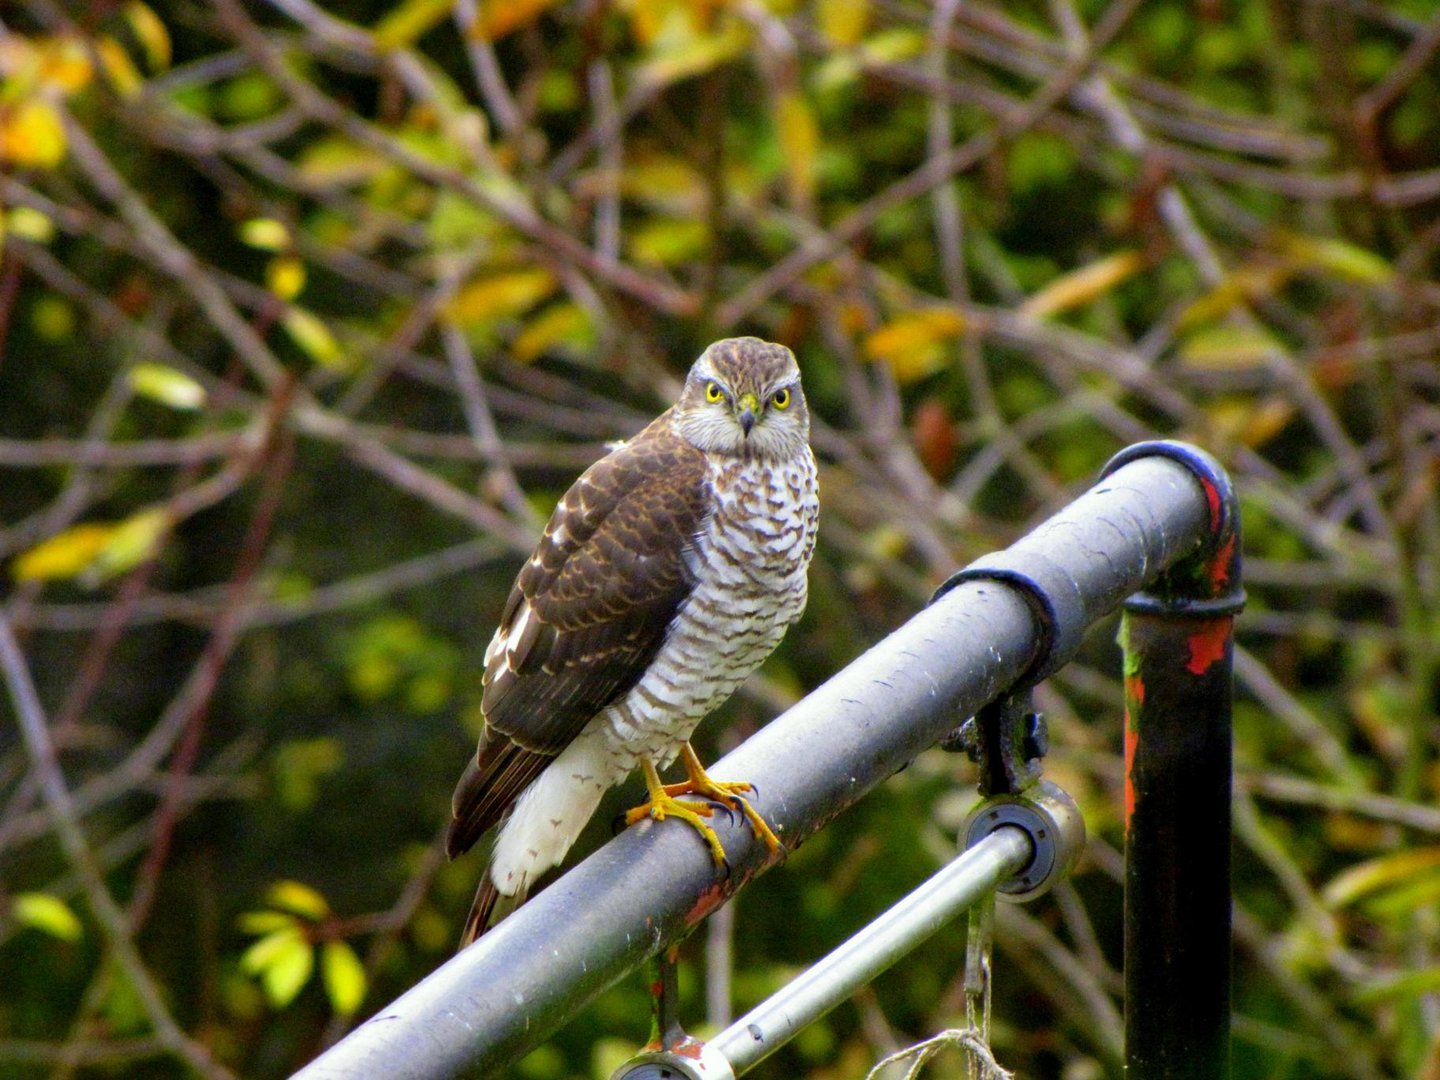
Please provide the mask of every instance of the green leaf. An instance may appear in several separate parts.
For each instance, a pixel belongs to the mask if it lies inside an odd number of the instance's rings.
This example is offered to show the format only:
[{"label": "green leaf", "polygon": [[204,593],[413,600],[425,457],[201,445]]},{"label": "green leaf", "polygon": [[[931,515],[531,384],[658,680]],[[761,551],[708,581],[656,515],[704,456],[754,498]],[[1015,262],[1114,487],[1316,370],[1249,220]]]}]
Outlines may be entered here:
[{"label": "green leaf", "polygon": [[15,895],[11,902],[12,915],[18,924],[41,931],[66,942],[78,941],[83,935],[83,927],[79,919],[62,900],[51,894],[40,892],[23,892]]},{"label": "green leaf", "polygon": [[323,983],[328,997],[334,1010],[341,1015],[352,1015],[363,1002],[366,990],[366,977],[364,968],[351,946],[346,941],[332,940],[324,943],[321,953],[321,970]]},{"label": "green leaf", "polygon": [[240,228],[240,239],[249,246],[261,250],[273,252],[283,251],[291,247],[291,238],[289,229],[282,221],[269,218],[256,218],[245,221]]},{"label": "green leaf", "polygon": [[696,218],[679,219],[657,218],[645,222],[632,230],[627,244],[636,260],[647,264],[666,266],[680,265],[695,260],[704,254],[710,244],[710,230],[706,222]]},{"label": "green leaf", "polygon": [[287,332],[298,347],[320,366],[341,371],[347,370],[353,365],[323,320],[308,310],[292,306],[284,315],[282,322]]},{"label": "green leaf", "polygon": [[237,919],[237,925],[243,933],[263,936],[287,929],[299,929],[294,915],[276,911],[253,911],[242,913]]},{"label": "green leaf", "polygon": [[259,978],[267,999],[274,1008],[281,1009],[291,1003],[309,978],[314,969],[314,949],[296,923],[261,938],[247,949],[240,959],[241,971]]},{"label": "green leaf", "polygon": [[1179,359],[1188,367],[1204,370],[1238,370],[1262,366],[1271,352],[1279,347],[1276,339],[1261,327],[1222,325],[1202,329],[1189,336],[1178,350]]},{"label": "green leaf", "polygon": [[261,251],[285,251],[289,246],[289,230],[284,222],[279,222],[272,217],[252,217],[240,227],[240,240]]},{"label": "green leaf", "polygon": [[170,528],[170,514],[162,508],[151,508],[136,513],[117,525],[97,555],[91,568],[100,581],[119,575],[152,558]]},{"label": "green leaf", "polygon": [[375,47],[382,52],[387,52],[408,46],[447,17],[455,5],[455,0],[401,0],[374,28]]},{"label": "green leaf", "polygon": [[1357,988],[1353,995],[1353,1002],[1362,1005],[1370,1005],[1407,998],[1415,998],[1440,991],[1440,967],[1431,967],[1378,979]]},{"label": "green leaf", "polygon": [[264,936],[248,947],[241,957],[239,963],[241,971],[252,976],[260,974],[275,962],[276,958],[290,948],[290,943],[297,942],[304,944],[304,935],[300,927],[292,920],[287,926]]},{"label": "green leaf", "polygon": [[133,365],[128,374],[129,383],[136,394],[172,408],[183,410],[195,410],[203,407],[207,396],[204,387],[191,377],[170,366],[157,363],[144,362]]},{"label": "green leaf", "polygon": [[314,948],[301,937],[287,938],[276,950],[270,963],[261,974],[261,983],[272,1006],[277,1009],[283,1009],[291,1003],[309,979],[314,969]]},{"label": "green leaf", "polygon": [[1322,899],[1333,908],[1346,906],[1374,892],[1407,883],[1417,875],[1440,868],[1440,847],[1428,847],[1407,849],[1357,864],[1337,875],[1322,891]]},{"label": "green leaf", "polygon": [[297,812],[303,812],[313,806],[319,795],[321,779],[339,769],[343,763],[343,748],[338,739],[322,736],[312,739],[287,741],[276,749],[274,768],[274,789],[279,802],[284,808]]}]

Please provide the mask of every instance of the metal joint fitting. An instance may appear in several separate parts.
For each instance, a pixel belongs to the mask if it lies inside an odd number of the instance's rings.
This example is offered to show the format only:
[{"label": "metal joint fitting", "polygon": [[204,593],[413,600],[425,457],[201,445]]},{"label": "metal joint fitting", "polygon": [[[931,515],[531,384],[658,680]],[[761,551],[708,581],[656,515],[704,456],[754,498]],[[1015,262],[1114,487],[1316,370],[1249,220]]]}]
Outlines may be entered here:
[{"label": "metal joint fitting", "polygon": [[1062,666],[1076,651],[1088,624],[1085,602],[1075,578],[1060,565],[1038,552],[1012,548],[984,555],[956,573],[939,586],[930,599],[932,604],[963,582],[988,581],[1005,585],[1020,593],[1031,610],[1039,631],[1035,653],[1030,666],[1013,686],[1034,685]]},{"label": "metal joint fitting", "polygon": [[692,1042],[682,1050],[663,1050],[643,1053],[625,1063],[612,1075],[611,1080],[735,1080],[735,1075],[724,1056],[702,1043]]},{"label": "metal joint fitting", "polygon": [[1125,601],[1126,610],[1209,619],[1236,614],[1245,606],[1245,595],[1241,582],[1238,499],[1228,474],[1213,456],[1189,444],[1168,439],[1134,444],[1113,457],[1101,473],[1104,480],[1126,465],[1145,457],[1161,457],[1183,466],[1199,484],[1209,509],[1209,537],[1199,552],[1176,563],[1145,589]]},{"label": "metal joint fitting", "polygon": [[1083,818],[1076,804],[1067,793],[1050,781],[1040,780],[1021,795],[997,795],[983,801],[969,816],[962,834],[964,847],[968,850],[989,835],[1004,827],[1019,828],[1030,837],[1034,853],[1030,861],[1015,875],[997,885],[997,895],[1011,902],[1026,902],[1044,894],[1070,873],[1085,847],[1086,835]]}]

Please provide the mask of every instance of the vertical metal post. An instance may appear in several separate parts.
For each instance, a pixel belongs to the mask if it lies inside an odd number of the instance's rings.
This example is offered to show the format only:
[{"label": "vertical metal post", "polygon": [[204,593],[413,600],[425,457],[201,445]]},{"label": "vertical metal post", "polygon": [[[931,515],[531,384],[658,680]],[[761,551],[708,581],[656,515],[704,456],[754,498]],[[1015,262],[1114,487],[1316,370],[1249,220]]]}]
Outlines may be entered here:
[{"label": "vertical metal post", "polygon": [[1177,443],[1133,446],[1108,465],[1107,473],[1140,456],[1157,453],[1187,465],[1200,483],[1210,508],[1211,542],[1126,602],[1121,636],[1125,673],[1126,849],[1124,952],[1126,1071],[1128,1080],[1228,1080],[1230,1074],[1232,655],[1234,617],[1242,605],[1238,514],[1227,476],[1209,456]]}]

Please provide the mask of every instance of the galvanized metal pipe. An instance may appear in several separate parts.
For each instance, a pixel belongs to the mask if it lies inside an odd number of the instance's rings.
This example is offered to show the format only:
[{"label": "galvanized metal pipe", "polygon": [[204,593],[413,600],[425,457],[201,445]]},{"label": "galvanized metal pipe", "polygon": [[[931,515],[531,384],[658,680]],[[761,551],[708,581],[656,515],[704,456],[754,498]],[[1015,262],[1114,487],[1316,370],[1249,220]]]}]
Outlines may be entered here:
[{"label": "galvanized metal pipe", "polygon": [[[1084,627],[1207,540],[1210,512],[1205,491],[1188,468],[1159,455],[1132,460],[1006,551],[1050,582],[1062,598],[1047,608],[1033,591],[1003,579],[965,580],[715,765],[713,776],[756,784],[755,805],[792,849],[1028,672],[1049,670],[1068,657]],[[494,1076],[526,1053],[612,983],[695,925],[767,865],[767,853],[744,821],[714,818],[732,868],[729,877],[717,872],[703,843],[683,822],[646,823],[627,830],[543,891],[480,940],[355,1030],[296,1075],[305,1079]]]},{"label": "galvanized metal pipe", "polygon": [[1028,834],[1016,826],[1004,826],[980,840],[867,926],[712,1039],[707,1046],[724,1057],[738,1077],[788,1041],[803,1027],[826,1014],[858,989],[889,968],[1009,877],[1019,873],[1032,858],[1033,848]]}]

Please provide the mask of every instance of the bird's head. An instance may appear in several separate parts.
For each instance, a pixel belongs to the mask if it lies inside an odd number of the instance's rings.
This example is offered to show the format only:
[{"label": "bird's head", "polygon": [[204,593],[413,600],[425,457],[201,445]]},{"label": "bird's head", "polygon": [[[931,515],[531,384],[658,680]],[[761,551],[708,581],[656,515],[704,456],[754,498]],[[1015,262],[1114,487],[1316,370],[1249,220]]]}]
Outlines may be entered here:
[{"label": "bird's head", "polygon": [[808,442],[809,420],[796,360],[789,349],[751,336],[718,341],[708,347],[691,368],[675,412],[676,430],[691,443],[706,452],[780,460],[798,453]]}]

